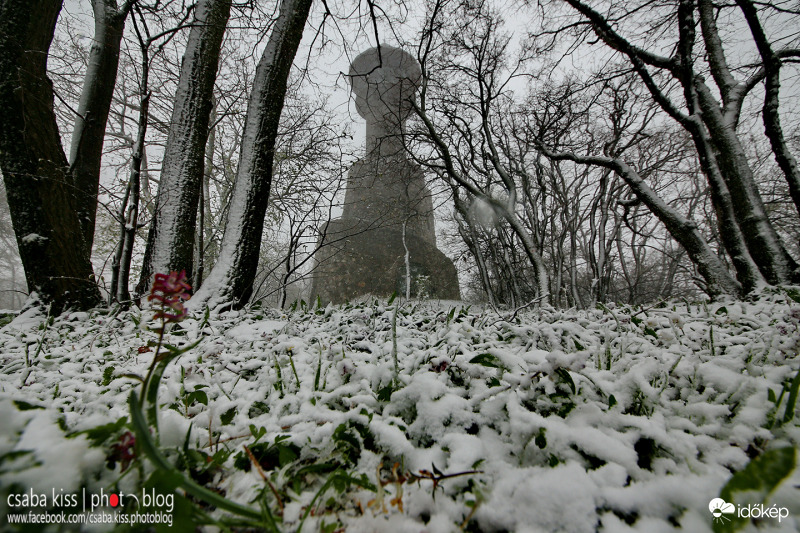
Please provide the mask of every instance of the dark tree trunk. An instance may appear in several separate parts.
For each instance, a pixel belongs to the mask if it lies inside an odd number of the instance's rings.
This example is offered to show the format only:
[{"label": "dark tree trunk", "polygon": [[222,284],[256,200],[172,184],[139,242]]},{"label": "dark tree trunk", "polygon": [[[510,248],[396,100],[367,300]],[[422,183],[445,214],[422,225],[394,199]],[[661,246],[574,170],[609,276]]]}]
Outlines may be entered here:
[{"label": "dark tree trunk", "polygon": [[274,149],[290,71],[313,0],[282,0],[279,15],[258,65],[246,116],[241,153],[220,255],[201,290],[196,293],[190,305],[196,308],[204,303],[243,305],[248,301],[253,291],[261,245],[264,218],[268,202],[273,170]]},{"label": "dark tree trunk", "polygon": [[192,277],[197,209],[204,169],[206,144],[209,131],[209,120],[213,102],[213,90],[216,77],[221,45],[231,8],[231,0],[202,0],[197,6],[194,24],[191,30],[182,64],[181,73],[166,146],[157,196],[155,202],[155,215],[148,236],[147,249],[137,292],[143,295],[149,288],[154,274],[185,270],[188,276]]},{"label": "dark tree trunk", "polygon": [[129,284],[134,243],[138,226],[138,217],[140,205],[141,173],[147,131],[149,120],[149,107],[150,97],[149,84],[150,60],[148,46],[141,40],[142,66],[139,91],[140,95],[138,127],[131,158],[129,181],[124,202],[119,214],[120,230],[120,242],[115,261],[118,267],[115,271],[116,284],[112,283],[112,294],[116,300],[126,307],[130,301]]},{"label": "dark tree trunk", "polygon": [[93,243],[102,152],[107,122],[117,75],[121,41],[125,22],[131,3],[127,3],[121,10],[117,9],[116,0],[92,0],[95,28],[94,37],[80,99],[76,121],[74,126],[70,151],[70,172],[76,198],[76,205],[83,238],[90,250]]},{"label": "dark tree trunk", "polygon": [[710,142],[701,125],[697,129],[697,135],[693,134],[698,152],[701,168],[708,181],[711,197],[717,220],[717,226],[722,244],[731,261],[736,272],[737,279],[742,285],[744,292],[748,293],[766,284],[766,280],[751,256],[745,238],[737,221],[730,192],[723,178],[713,153]]},{"label": "dark tree trunk", "polygon": [[496,306],[496,300],[486,263],[480,249],[480,245],[477,232],[468,215],[468,209],[464,201],[461,197],[457,187],[451,186],[453,194],[455,209],[459,216],[456,218],[459,233],[475,261],[479,274],[482,286],[486,294],[488,303],[492,306]]},{"label": "dark tree trunk", "polygon": [[74,204],[75,200],[68,174],[68,163],[62,147],[54,113],[52,84],[46,74],[47,57],[61,5],[61,0],[36,0],[24,2],[6,0],[0,3],[0,163],[5,181],[12,220],[29,288],[46,304],[52,304],[52,312],[60,312],[68,307],[87,309],[100,302],[100,294],[94,280],[88,247],[84,239]]},{"label": "dark tree trunk", "polygon": [[717,162],[730,194],[732,207],[750,255],[767,281],[776,285],[787,284],[797,281],[797,264],[788,253],[767,215],[744,150],[735,132],[718,124],[712,112],[707,112],[702,115],[707,122],[709,132],[717,157]]},{"label": "dark tree trunk", "polygon": [[[756,260],[756,237],[753,233],[755,217],[747,214],[764,207],[750,175],[751,188],[747,186],[747,176],[740,175],[741,168],[735,168],[730,162],[730,152],[721,152],[714,139],[724,135],[729,126],[735,131],[735,125],[726,122],[716,103],[708,98],[706,85],[696,78],[693,66],[693,52],[696,36],[693,3],[686,0],[681,0],[678,11],[679,27],[679,49],[680,67],[677,74],[681,81],[689,114],[682,124],[692,137],[697,150],[701,168],[708,181],[722,242],[733,264],[744,291],[749,292],[764,283],[769,261],[759,264]],[[716,24],[706,11],[709,5],[700,2],[701,29],[707,46],[710,50],[709,57],[717,81],[724,95],[729,94],[731,81],[723,75],[724,59],[718,39]],[[749,221],[751,229],[741,223],[745,220]],[[760,223],[763,227],[765,216]],[[769,234],[770,224],[769,228],[764,233]]]}]

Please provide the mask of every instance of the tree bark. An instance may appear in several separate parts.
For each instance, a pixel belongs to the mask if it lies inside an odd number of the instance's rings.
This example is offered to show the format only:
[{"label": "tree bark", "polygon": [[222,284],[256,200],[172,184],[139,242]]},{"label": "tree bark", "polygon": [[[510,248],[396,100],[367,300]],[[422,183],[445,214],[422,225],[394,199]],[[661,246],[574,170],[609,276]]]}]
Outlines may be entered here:
[{"label": "tree bark", "polygon": [[181,72],[167,140],[158,191],[155,202],[155,214],[149,231],[144,263],[137,291],[141,295],[149,289],[154,274],[185,270],[188,276],[192,276],[198,200],[204,172],[206,143],[208,138],[210,114],[213,104],[213,90],[216,77],[222,40],[230,14],[231,0],[202,0],[197,6],[182,63]]},{"label": "tree bark", "polygon": [[240,307],[248,301],[253,291],[261,245],[264,218],[268,202],[273,170],[274,149],[290,71],[313,0],[282,0],[278,17],[257,68],[252,92],[248,104],[240,157],[220,254],[204,285],[190,301],[190,306],[196,309],[207,303],[215,307],[222,304]]},{"label": "tree bark", "polygon": [[[741,108],[748,85],[738,82],[731,74],[716,24],[713,5],[707,0],[700,0],[697,7],[700,17],[700,25],[711,71],[722,100],[720,107],[703,78],[694,72],[692,50],[695,38],[694,6],[690,0],[681,0],[678,12],[680,41],[679,55],[681,63],[680,75],[688,106],[694,118],[700,117],[707,130],[698,125],[691,134],[705,147],[698,146],[698,151],[705,151],[701,156],[713,161],[715,175],[708,176],[711,187],[721,190],[719,177],[723,183],[739,230],[735,236],[721,229],[723,241],[737,269],[738,276],[747,290],[762,283],[763,279],[774,284],[785,284],[797,280],[797,265],[785,248],[767,215],[744,149],[736,131]],[[772,125],[780,129],[777,112],[777,59],[766,44],[766,37],[762,34],[763,42],[759,43],[752,25],[758,25],[757,17],[752,21],[745,6],[743,10],[753,31],[759,51],[775,61],[771,64],[766,58],[764,69],[767,77],[764,116],[765,124],[769,124],[767,105],[774,95],[775,108]],[[728,218],[728,206],[714,204],[718,214]],[[750,262],[756,265],[763,277],[757,276],[751,271]],[[739,235],[746,246],[746,253],[739,244]],[[733,230],[731,220],[725,220],[724,225]]]},{"label": "tree bark", "polygon": [[788,253],[768,217],[758,190],[744,149],[731,125],[726,123],[722,115],[712,104],[708,94],[700,97],[701,106],[703,110],[702,117],[708,128],[708,134],[714,149],[716,162],[730,194],[732,207],[750,256],[768,282],[772,284],[787,284],[792,282],[796,275],[797,265]]},{"label": "tree bark", "polygon": [[[727,68],[716,28],[712,20],[703,22],[705,6],[701,10],[701,29],[715,59],[710,62],[716,74],[715,79],[721,83],[720,92],[723,97],[724,107],[720,108],[703,79],[693,71],[693,48],[696,36],[693,1],[689,0],[680,0],[678,10],[679,39],[678,58],[680,66],[675,73],[681,82],[689,110],[693,117],[699,116],[705,124],[713,149],[706,153],[714,158],[730,195],[733,212],[750,256],[768,282],[775,284],[790,283],[797,266],[785,249],[778,235],[766,214],[764,206],[743,147],[738,137],[734,120],[739,114],[730,111],[741,106],[741,98],[732,97]],[[697,138],[705,133],[698,131],[693,135]]]},{"label": "tree bark", "polygon": [[460,196],[457,187],[452,187],[455,208],[457,213],[456,220],[459,233],[474,259],[477,266],[481,284],[486,294],[488,302],[492,307],[496,306],[496,300],[485,260],[481,252],[478,234],[473,223],[469,220],[468,209],[464,201]]},{"label": "tree bark", "polygon": [[205,166],[198,199],[198,220],[196,242],[196,258],[192,280],[193,286],[195,291],[199,289],[203,282],[205,265],[205,244],[206,234],[212,233],[208,230],[210,215],[209,184],[213,171],[214,154],[216,137],[216,98],[212,103],[209,133],[205,153]]},{"label": "tree bark", "polygon": [[133,248],[138,224],[140,204],[140,178],[148,124],[150,95],[149,88],[149,59],[145,50],[144,53],[141,89],[140,112],[136,139],[131,159],[129,184],[130,198],[130,203],[127,207],[127,213],[121,212],[121,230],[119,281],[114,289],[117,301],[125,305],[130,301],[129,285]]},{"label": "tree bark", "polygon": [[100,302],[100,294],[94,280],[89,248],[84,240],[74,201],[67,160],[62,147],[54,112],[52,83],[46,75],[46,62],[61,4],[61,0],[34,0],[30,2],[3,1],[0,5],[0,162],[6,186],[13,225],[29,288],[45,304],[51,304],[51,312],[58,313],[69,307],[87,309]]},{"label": "tree bark", "polygon": [[716,158],[712,144],[707,132],[697,117],[693,115],[687,129],[692,136],[697,151],[701,169],[708,183],[713,207],[716,215],[718,228],[723,247],[730,258],[736,272],[737,279],[742,285],[744,292],[748,293],[759,287],[764,286],[767,282],[751,255],[743,232],[736,218],[732,197],[723,177]]},{"label": "tree bark", "polygon": [[[679,50],[680,68],[676,75],[681,79],[689,115],[679,120],[693,139],[701,168],[708,182],[722,244],[731,260],[744,291],[748,292],[767,283],[751,254],[746,237],[740,225],[733,198],[721,166],[720,155],[704,122],[700,93],[704,92],[705,86],[698,87],[692,63],[695,32],[691,3],[681,2],[679,17],[682,46]],[[739,109],[736,93],[737,82],[730,73],[724,53],[713,13],[713,7],[708,0],[700,0],[698,5],[702,32],[713,77],[719,89],[723,103],[729,109]],[[734,130],[740,114],[736,112],[721,113]],[[715,102],[706,103],[716,107]],[[707,107],[710,113],[716,110]]]}]

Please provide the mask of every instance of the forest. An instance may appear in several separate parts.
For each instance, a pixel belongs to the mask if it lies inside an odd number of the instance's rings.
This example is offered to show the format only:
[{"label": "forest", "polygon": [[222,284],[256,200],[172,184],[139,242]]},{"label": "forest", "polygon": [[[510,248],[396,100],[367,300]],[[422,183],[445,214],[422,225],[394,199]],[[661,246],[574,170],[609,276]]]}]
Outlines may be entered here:
[{"label": "forest", "polygon": [[[47,518],[53,530],[398,531],[795,531],[800,524],[797,399],[800,394],[800,8],[792,1],[632,0],[357,0],[3,0],[0,4],[0,445],[0,529],[27,531],[20,516]],[[167,511],[122,496],[149,492],[171,502]],[[391,193],[401,199],[381,206],[374,199]],[[354,253],[359,238],[368,256]]]},{"label": "forest", "polygon": [[[3,302],[18,309],[28,297],[56,310],[138,302],[149,290],[154,272],[186,271],[190,284],[208,300],[237,307],[260,302],[283,306],[305,297],[325,224],[340,213],[348,170],[363,149],[361,126],[347,107],[347,57],[390,38],[420,61],[421,83],[402,140],[410,158],[423,168],[434,199],[440,245],[454,260],[466,299],[516,307],[535,300],[563,308],[591,308],[598,302],[648,303],[659,299],[728,295],[743,297],[763,287],[798,283],[800,181],[797,163],[797,52],[793,9],[778,5],[596,6],[565,2],[534,6],[447,2],[402,6],[262,5],[148,3],[132,1],[120,6],[105,2],[71,6],[51,1],[35,12],[5,14],[2,175],[10,209],[3,211]],[[528,18],[521,29],[509,25],[506,9]]]}]

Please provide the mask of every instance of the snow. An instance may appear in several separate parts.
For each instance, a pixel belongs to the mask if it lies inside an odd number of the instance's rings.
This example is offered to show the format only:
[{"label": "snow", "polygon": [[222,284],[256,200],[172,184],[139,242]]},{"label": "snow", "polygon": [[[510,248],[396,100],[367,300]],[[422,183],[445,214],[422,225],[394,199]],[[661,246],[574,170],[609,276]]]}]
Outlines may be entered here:
[{"label": "snow", "polygon": [[230,337],[240,342],[253,341],[267,337],[286,326],[287,322],[285,321],[266,320],[262,321],[241,324],[230,329],[226,332],[226,336]]},{"label": "snow", "polygon": [[[596,514],[594,497],[597,487],[582,467],[574,463],[554,468],[521,468],[505,471],[485,505],[482,518],[488,529],[527,532],[552,532],[591,533],[595,531]],[[526,501],[528,505],[519,505]]]},{"label": "snow", "polygon": [[492,229],[497,226],[498,218],[494,208],[488,201],[477,196],[469,207],[468,215],[473,222],[485,229]]},{"label": "snow", "polygon": [[45,241],[48,239],[47,238],[35,233],[31,233],[22,237],[22,242],[27,243],[31,243],[41,241]]},{"label": "snow", "polygon": [[32,467],[21,471],[7,470],[2,477],[3,484],[18,483],[36,493],[50,493],[54,485],[54,479],[59,481],[58,486],[68,492],[74,492],[79,488],[82,475],[99,471],[106,460],[102,450],[89,448],[86,438],[82,437],[66,439],[54,421],[56,413],[52,411],[37,410],[26,413],[17,411],[10,400],[4,398],[0,403],[0,424],[8,434],[18,433],[18,438],[14,446],[10,446],[8,441],[1,443],[0,450],[3,454],[16,451],[31,451]]},{"label": "snow", "polygon": [[[265,483],[257,471],[237,468],[234,458],[255,440],[250,427],[266,429],[258,442],[271,444],[283,434],[299,452],[294,463],[264,466],[265,474],[284,496],[283,527],[294,531],[329,472],[291,478],[298,465],[333,462],[355,477],[363,475],[374,485],[383,482],[385,513],[373,492],[354,485],[340,493],[332,489],[319,498],[302,531],[315,531],[335,522],[348,531],[457,531],[467,521],[467,530],[537,532],[712,531],[708,503],[759,450],[800,443],[798,420],[768,429],[769,391],[776,395],[800,370],[800,306],[777,290],[751,302],[677,303],[649,309],[613,306],[600,310],[527,310],[514,317],[453,302],[393,302],[372,300],[321,309],[259,310],[190,318],[168,332],[166,342],[176,346],[200,342],[169,365],[160,387],[159,444],[173,460],[189,435],[189,447],[206,453],[227,449],[232,453],[204,484],[243,504],[253,506]],[[45,316],[28,311],[0,330],[0,497],[13,485],[41,491],[119,486],[135,492],[153,467],[148,463],[124,473],[105,464],[115,439],[98,445],[73,433],[113,422],[128,415],[127,394],[139,384],[125,375],[146,374],[157,335],[145,329],[149,312],[136,309],[111,316],[101,312],[64,314],[45,329]],[[800,526],[800,473],[796,469],[769,500],[792,513],[773,530],[796,531]],[[392,317],[397,305],[397,369],[393,358]],[[201,389],[209,401],[187,404],[185,395]],[[449,475],[434,486],[425,471]],[[28,449],[8,466],[1,458]],[[391,502],[401,487],[403,510]],[[405,480],[399,483],[391,469],[396,463]],[[21,402],[41,407],[24,411]]]}]

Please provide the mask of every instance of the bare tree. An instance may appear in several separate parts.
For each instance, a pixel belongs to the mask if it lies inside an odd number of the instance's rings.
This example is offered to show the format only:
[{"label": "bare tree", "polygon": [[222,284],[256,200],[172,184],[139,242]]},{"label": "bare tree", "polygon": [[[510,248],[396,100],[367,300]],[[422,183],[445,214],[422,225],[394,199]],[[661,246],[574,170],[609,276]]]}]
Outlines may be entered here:
[{"label": "bare tree", "polygon": [[[612,14],[607,16],[580,0],[564,0],[579,16],[578,25],[590,28],[596,37],[626,61],[641,80],[653,99],[665,113],[683,127],[692,137],[702,169],[709,183],[725,247],[733,262],[740,282],[748,291],[765,280],[771,283],[787,283],[798,280],[797,264],[787,252],[767,215],[737,128],[745,97],[767,76],[768,65],[757,65],[746,78],[740,80],[735,78],[716,24],[716,15],[720,9],[705,1],[680,0],[653,12],[664,16],[650,22],[659,28],[662,50],[668,35],[673,36],[671,57],[647,50],[646,43],[639,44],[622,34],[626,25],[634,16],[639,23],[642,16],[634,2],[616,4]],[[795,56],[798,51],[791,49],[776,51],[777,57]],[[701,40],[698,40],[696,15],[700,18]],[[706,71],[710,72],[714,87],[704,75]]]},{"label": "bare tree", "polygon": [[338,124],[338,117],[328,109],[327,100],[312,101],[303,89],[302,77],[295,77],[290,81],[276,141],[273,176],[269,203],[266,213],[264,227],[265,240],[271,244],[261,252],[251,303],[257,302],[284,307],[287,302],[301,297],[314,266],[312,259],[320,248],[320,233],[332,218],[335,210],[340,207],[344,191],[346,160],[353,158],[346,150],[348,135]]},{"label": "bare tree", "polygon": [[[786,140],[781,123],[779,109],[780,76],[781,70],[781,56],[787,57],[800,55],[800,50],[783,50],[779,54],[773,47],[760,20],[758,10],[755,3],[748,0],[735,0],[741,10],[749,27],[763,64],[763,73],[765,80],[765,92],[762,114],[766,135],[770,142],[775,158],[787,181],[790,194],[800,214],[800,168]],[[699,4],[704,33],[713,34],[714,6],[707,0],[701,0]],[[720,64],[717,70],[724,74],[725,66]]]},{"label": "bare tree", "polygon": [[[525,57],[506,68],[504,55],[510,39],[497,33],[500,19],[482,4],[475,6],[464,6],[457,27],[444,32],[441,19],[444,15],[445,1],[437,1],[432,5],[429,18],[421,39],[418,55],[423,75],[419,102],[414,108],[423,129],[414,138],[427,143],[431,158],[417,157],[417,161],[447,181],[451,186],[464,189],[472,198],[479,199],[507,223],[519,240],[533,270],[538,296],[545,303],[549,298],[549,276],[536,237],[524,226],[517,212],[521,194],[510,164],[499,146],[497,132],[501,127],[497,107],[502,105],[509,83],[517,76]],[[437,125],[434,117],[443,117],[444,124]],[[434,78],[437,73],[443,78]]]},{"label": "bare tree", "polygon": [[[157,56],[182,27],[189,13],[173,27],[152,34],[142,11],[137,8],[139,23],[134,18],[134,27],[141,55],[141,66],[139,82],[139,94],[137,132],[132,147],[129,178],[118,216],[120,227],[120,239],[115,252],[112,264],[112,277],[110,291],[110,300],[126,304],[130,301],[129,284],[135,236],[137,231],[141,226],[139,219],[142,167],[144,160],[146,136],[150,119],[149,112],[152,93],[150,86],[151,56],[151,47],[156,43],[160,43],[154,55]],[[186,100],[179,90],[176,100],[176,109]],[[190,120],[184,125],[187,130],[193,125]],[[196,92],[203,92],[201,86]],[[201,16],[205,6],[201,6]],[[168,138],[167,147],[171,146]]]},{"label": "bare tree", "polygon": [[[568,40],[569,32],[582,25],[543,31],[511,57],[510,38],[501,31],[499,16],[483,3],[455,6],[458,16],[446,19],[441,15],[453,5],[442,0],[431,2],[428,22],[420,40],[419,54],[426,76],[417,112],[421,127],[416,132],[414,151],[419,161],[450,184],[463,237],[475,260],[482,287],[495,298],[513,305],[532,296],[526,292],[526,279],[537,279],[534,295],[549,294],[552,302],[584,305],[619,297],[621,285],[628,284],[627,297],[637,300],[643,292],[634,287],[645,284],[666,292],[677,275],[689,280],[686,258],[694,264],[709,294],[741,294],[743,284],[730,275],[727,264],[708,240],[719,236],[735,251],[737,239],[742,253],[730,255],[748,290],[763,282],[735,215],[731,194],[718,168],[722,158],[711,142],[707,127],[702,129],[705,151],[698,154],[691,130],[683,134],[665,126],[662,103],[649,93],[652,83],[628,63],[609,64],[581,82],[568,77],[561,83],[546,82],[555,63],[546,58],[539,73],[529,69],[534,51],[547,52],[554,38]],[[699,197],[681,198],[682,184],[694,178],[686,172],[700,161],[702,168],[716,170],[709,188],[719,219],[735,224],[729,232],[722,223],[718,233],[692,219]],[[648,236],[634,218],[642,205],[652,212],[687,253],[674,250],[663,231],[649,225]],[[475,225],[471,215],[475,205],[489,206],[498,220],[487,230]],[[540,258],[523,267],[516,256],[517,250],[533,250]],[[520,85],[528,87],[529,96],[522,102],[513,93]],[[752,210],[758,210],[758,199],[751,194]],[[647,253],[651,244],[661,251],[655,255]],[[772,238],[752,236],[753,242]]]},{"label": "bare tree", "polygon": [[146,39],[135,20],[134,25],[139,42],[142,57],[141,62],[141,75],[139,83],[139,114],[137,132],[132,149],[129,180],[118,215],[118,219],[120,226],[120,238],[114,256],[112,264],[112,276],[109,294],[109,301],[127,303],[130,299],[128,286],[135,234],[138,228],[139,218],[140,180],[146,135],[149,118],[148,113],[151,94],[149,85],[150,57],[150,47],[152,39],[147,31],[146,23],[141,16],[144,31],[148,33]]}]

